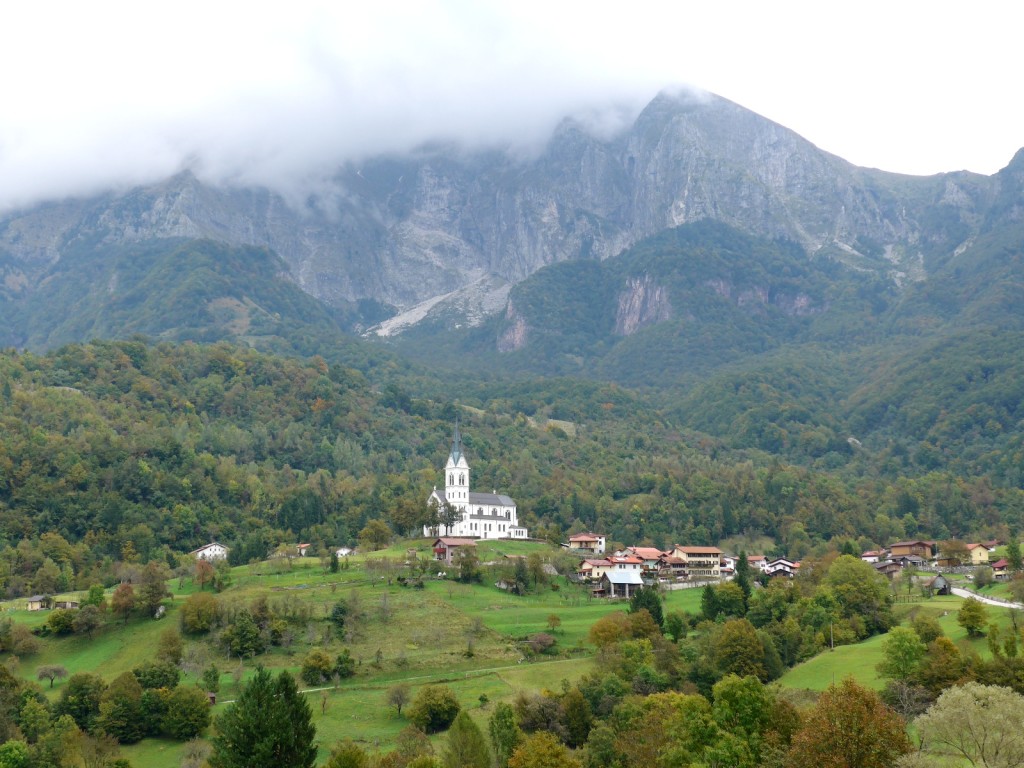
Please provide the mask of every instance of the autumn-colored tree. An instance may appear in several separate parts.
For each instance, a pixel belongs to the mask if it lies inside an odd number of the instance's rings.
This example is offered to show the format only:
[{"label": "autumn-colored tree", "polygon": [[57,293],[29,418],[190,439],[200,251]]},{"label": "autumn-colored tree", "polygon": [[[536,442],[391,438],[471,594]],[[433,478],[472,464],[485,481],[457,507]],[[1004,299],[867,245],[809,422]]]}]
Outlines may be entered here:
[{"label": "autumn-colored tree", "polygon": [[522,744],[514,751],[508,762],[508,768],[581,768],[581,764],[557,738],[547,732],[541,731],[526,738]]},{"label": "autumn-colored tree", "polygon": [[916,681],[930,692],[933,697],[937,697],[943,690],[960,680],[965,675],[965,662],[957,646],[948,637],[940,637],[928,645],[928,652],[919,664],[916,675]]},{"label": "autumn-colored tree", "polygon": [[883,703],[876,693],[859,685],[850,677],[839,684],[831,686],[822,694],[814,708],[809,712],[801,728],[794,734],[788,757],[788,765],[794,768],[890,768],[895,765],[900,756],[912,750],[903,719]]},{"label": "autumn-colored tree", "polygon": [[182,637],[178,629],[173,626],[167,626],[158,639],[157,649],[155,655],[157,660],[177,665],[180,662],[183,654],[184,646]]},{"label": "autumn-colored tree", "polygon": [[592,624],[588,633],[589,640],[601,650],[630,637],[630,621],[628,615],[623,612],[612,612],[602,617]]},{"label": "autumn-colored tree", "polygon": [[201,558],[196,561],[194,568],[194,580],[202,590],[207,583],[212,583],[215,576],[215,570],[212,564],[206,559]]}]

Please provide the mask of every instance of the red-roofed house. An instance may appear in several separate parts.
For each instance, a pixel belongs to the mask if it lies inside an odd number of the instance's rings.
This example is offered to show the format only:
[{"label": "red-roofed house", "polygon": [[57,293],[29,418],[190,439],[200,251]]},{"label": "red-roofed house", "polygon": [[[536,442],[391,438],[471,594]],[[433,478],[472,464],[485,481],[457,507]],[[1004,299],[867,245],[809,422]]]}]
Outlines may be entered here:
[{"label": "red-roofed house", "polygon": [[1005,581],[1009,579],[1008,562],[1004,557],[991,565],[993,574],[993,578],[999,581]]},{"label": "red-roofed house", "polygon": [[585,554],[604,554],[606,546],[606,536],[602,534],[585,533],[571,535],[568,540],[568,547],[570,551]]},{"label": "red-roofed house", "polygon": [[603,575],[613,569],[614,565],[610,560],[601,558],[602,559],[586,559],[581,562],[577,569],[577,575],[582,580],[593,582],[600,580]]}]

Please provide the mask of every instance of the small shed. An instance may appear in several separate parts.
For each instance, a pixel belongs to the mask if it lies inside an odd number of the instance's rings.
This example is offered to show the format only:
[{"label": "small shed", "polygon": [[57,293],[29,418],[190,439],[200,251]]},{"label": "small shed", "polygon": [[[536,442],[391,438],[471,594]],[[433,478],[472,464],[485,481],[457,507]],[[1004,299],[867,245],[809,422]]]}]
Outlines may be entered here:
[{"label": "small shed", "polygon": [[951,595],[952,584],[942,574],[938,574],[932,579],[925,583],[925,587],[931,594],[944,595]]},{"label": "small shed", "polygon": [[47,605],[49,601],[46,595],[35,595],[27,598],[27,611],[36,611],[44,609]]},{"label": "small shed", "polygon": [[645,587],[640,572],[633,570],[614,570],[606,573],[601,577],[601,590],[608,598],[629,598],[639,589]]}]

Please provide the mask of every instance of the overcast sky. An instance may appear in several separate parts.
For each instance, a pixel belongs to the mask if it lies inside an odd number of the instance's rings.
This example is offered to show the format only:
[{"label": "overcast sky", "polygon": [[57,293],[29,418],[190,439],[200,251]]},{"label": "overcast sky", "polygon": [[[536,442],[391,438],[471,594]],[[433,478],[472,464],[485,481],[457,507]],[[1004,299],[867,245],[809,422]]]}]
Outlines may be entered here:
[{"label": "overcast sky", "polygon": [[188,167],[209,181],[298,185],[314,180],[347,158],[410,146],[433,137],[471,142],[537,144],[565,112],[601,114],[601,106],[615,102],[637,109],[664,87],[686,84],[722,95],[794,130],[820,147],[860,165],[916,174],[965,169],[990,174],[1004,166],[1024,143],[1020,41],[1024,7],[1017,2],[888,0],[855,2],[661,2],[425,0],[421,2],[280,2],[270,11],[260,2],[55,2],[8,3],[0,28],[0,209],[155,180]]}]

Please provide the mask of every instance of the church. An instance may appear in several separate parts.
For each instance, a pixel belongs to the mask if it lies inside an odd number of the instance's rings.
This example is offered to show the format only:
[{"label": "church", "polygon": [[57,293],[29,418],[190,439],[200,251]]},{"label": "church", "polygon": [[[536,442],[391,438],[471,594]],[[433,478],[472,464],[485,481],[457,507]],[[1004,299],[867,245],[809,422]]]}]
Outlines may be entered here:
[{"label": "church", "polygon": [[446,482],[443,491],[435,487],[427,501],[432,511],[441,511],[445,502],[450,503],[459,514],[451,525],[439,524],[424,526],[424,537],[449,536],[488,539],[526,539],[528,535],[527,529],[518,525],[516,504],[510,497],[495,493],[481,493],[470,490],[470,468],[462,449],[459,426],[456,420],[451,451],[445,466],[444,473]]}]

